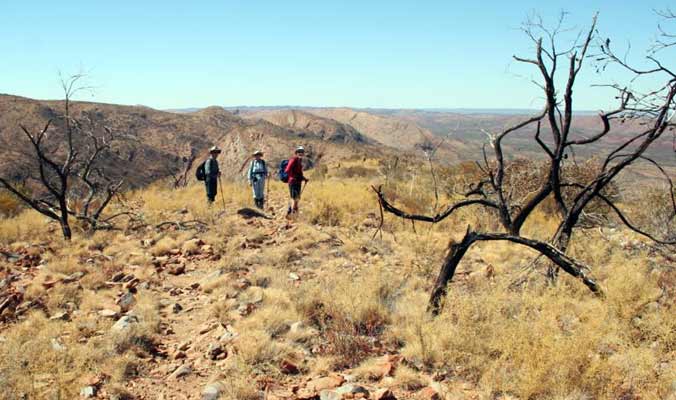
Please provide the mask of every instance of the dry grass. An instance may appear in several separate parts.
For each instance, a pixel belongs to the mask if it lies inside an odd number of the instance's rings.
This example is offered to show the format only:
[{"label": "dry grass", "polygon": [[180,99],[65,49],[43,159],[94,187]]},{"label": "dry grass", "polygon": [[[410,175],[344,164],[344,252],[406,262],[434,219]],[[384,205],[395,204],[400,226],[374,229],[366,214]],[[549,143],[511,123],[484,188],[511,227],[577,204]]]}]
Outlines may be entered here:
[{"label": "dry grass", "polygon": [[[430,288],[450,239],[459,240],[467,226],[494,228],[494,215],[471,208],[436,226],[415,225],[387,217],[382,238],[371,239],[373,228],[363,224],[377,210],[367,171],[356,171],[350,180],[336,180],[329,171],[308,186],[302,205],[303,213],[293,228],[269,240],[271,229],[258,227],[231,216],[235,209],[251,202],[249,190],[236,183],[225,185],[227,215],[218,216],[220,209],[207,207],[203,187],[197,185],[171,192],[158,186],[128,196],[141,202],[143,215],[148,222],[199,219],[211,224],[206,233],[146,230],[136,234],[105,232],[76,237],[72,243],[44,256],[48,260],[27,288],[26,299],[44,298],[48,313],[76,308],[81,314],[72,321],[50,321],[39,311],[24,321],[2,328],[0,344],[0,398],[17,398],[21,392],[35,399],[60,392],[61,399],[77,397],[77,377],[86,372],[105,372],[120,389],[144,364],[138,357],[152,352],[160,321],[157,292],[141,290],[133,311],[141,323],[124,333],[110,334],[110,321],[97,319],[94,313],[114,301],[118,293],[102,284],[114,271],[131,271],[146,282],[156,278],[149,259],[181,248],[187,255],[197,250],[189,240],[198,237],[211,245],[222,260],[195,264],[194,282],[217,268],[226,273],[201,285],[211,302],[206,314],[234,327],[238,335],[214,379],[223,385],[225,399],[258,399],[260,387],[251,383],[263,375],[279,377],[281,360],[297,360],[303,372],[321,374],[352,367],[364,379],[375,376],[373,358],[393,350],[404,356],[391,384],[399,389],[413,392],[429,384],[429,376],[438,371],[476,386],[488,399],[505,395],[521,399],[660,399],[669,397],[675,377],[676,332],[674,290],[676,279],[675,267],[656,255],[636,236],[610,229],[578,231],[569,252],[595,268],[592,272],[606,291],[606,299],[595,298],[578,282],[562,275],[555,287],[545,285],[539,271],[530,271],[525,286],[511,287],[536,255],[532,251],[504,243],[486,243],[472,247],[459,267],[440,316],[432,320],[425,311]],[[50,239],[42,217],[28,210],[13,218],[0,220],[2,244],[15,247]],[[388,190],[401,192],[396,202],[409,211],[429,212],[433,198],[409,182],[393,181]],[[551,235],[558,221],[539,209],[524,227],[525,235],[542,239]],[[87,272],[79,284],[59,285],[46,291],[41,283],[80,271]],[[232,281],[244,273],[254,286],[244,290],[234,290]],[[254,303],[250,316],[235,316],[239,304]],[[271,189],[278,199],[286,188],[275,181]],[[110,257],[109,261],[83,262],[93,254]],[[458,392],[451,382],[440,383],[449,394]],[[55,351],[51,343],[57,337],[66,349]],[[288,279],[289,271],[303,276],[297,283]],[[242,249],[245,239],[261,248]],[[153,246],[141,246],[140,239],[154,239]],[[441,205],[456,194],[444,193]],[[662,221],[645,214],[645,221]],[[291,332],[290,325],[302,326]]]},{"label": "dry grass", "polygon": [[298,308],[310,325],[319,330],[327,341],[325,353],[334,356],[338,368],[356,365],[369,356],[375,339],[382,334],[388,322],[394,294],[385,274],[374,271],[369,276],[361,277],[334,276],[325,278],[310,289],[297,297]]}]

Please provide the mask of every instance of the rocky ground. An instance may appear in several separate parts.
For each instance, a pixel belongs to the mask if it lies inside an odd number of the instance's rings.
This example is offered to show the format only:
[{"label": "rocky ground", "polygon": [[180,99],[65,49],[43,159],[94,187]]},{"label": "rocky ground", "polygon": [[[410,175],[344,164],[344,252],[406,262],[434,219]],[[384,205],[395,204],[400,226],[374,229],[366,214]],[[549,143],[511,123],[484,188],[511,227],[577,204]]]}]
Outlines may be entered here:
[{"label": "rocky ground", "polygon": [[[329,257],[343,262],[342,273],[353,274],[381,257],[365,248],[356,259],[346,254],[343,248],[344,243],[333,229],[306,225],[302,216],[290,221],[283,217],[284,201],[277,197],[266,211],[279,214],[271,220],[232,214],[224,220],[236,225],[236,237],[210,235],[208,240],[202,240],[201,225],[172,224],[127,235],[122,239],[134,244],[131,248],[148,256],[149,265],[126,264],[107,269],[113,259],[105,251],[106,245],[90,246],[79,262],[86,267],[71,274],[58,276],[44,272],[52,259],[65,255],[57,246],[38,243],[17,243],[2,250],[5,265],[0,283],[2,302],[0,306],[5,329],[11,324],[20,323],[31,312],[42,310],[49,320],[76,323],[85,317],[97,319],[97,327],[107,326],[106,330],[98,330],[80,341],[85,343],[95,337],[133,330],[142,320],[135,308],[138,296],[151,297],[158,306],[157,333],[135,354],[143,359],[139,367],[125,383],[124,394],[110,393],[106,385],[110,377],[103,373],[89,372],[76,380],[81,398],[188,399],[217,399],[228,390],[227,379],[214,379],[215,372],[223,369],[238,350],[234,345],[246,334],[237,328],[238,323],[252,317],[263,304],[272,279],[255,274],[260,265],[247,261],[235,268],[223,259],[234,256],[215,249],[213,241],[235,243],[237,258],[253,261],[262,250],[290,259],[287,268],[274,271],[274,279],[298,289],[322,276],[321,261]],[[281,341],[286,336],[315,337],[298,347],[291,357],[271,361],[277,363],[275,376],[260,375],[250,383],[264,399],[392,399],[403,398],[440,399],[441,387],[429,376],[430,385],[418,385],[411,391],[395,388],[393,375],[403,360],[395,349],[379,343],[374,349],[367,380],[350,369],[315,374],[308,370],[308,361],[326,345],[315,328],[300,319],[284,321],[275,334]],[[66,287],[76,290],[89,290],[80,282],[96,269],[103,274],[96,290],[106,293],[107,300],[95,305],[86,315],[76,304],[67,302],[56,310],[45,304],[51,292]],[[158,244],[152,237],[159,231],[178,232],[187,229],[189,239],[163,251],[161,255],[151,255]],[[470,399],[477,396],[470,383],[458,382],[458,389]],[[34,286],[37,279],[44,293],[29,300],[25,289]],[[375,221],[372,215],[363,222],[364,231],[374,229]],[[62,339],[53,338],[52,348],[58,351]],[[224,309],[225,315],[215,315],[214,306]],[[42,383],[46,388],[51,380],[47,373]],[[308,247],[308,234],[317,240]],[[187,212],[178,210],[177,221]],[[299,225],[304,231],[298,235]]]},{"label": "rocky ground", "polygon": [[[2,392],[11,398],[52,398],[147,399],[321,399],[499,399],[522,398],[510,392],[488,389],[469,367],[444,361],[436,352],[447,351],[448,345],[436,342],[425,351],[425,340],[437,340],[444,332],[420,336],[422,351],[410,352],[412,337],[396,332],[410,328],[401,310],[391,304],[392,290],[404,305],[411,294],[425,298],[439,258],[428,259],[431,270],[411,272],[412,265],[424,270],[414,237],[404,234],[382,241],[371,239],[378,224],[375,214],[365,213],[336,227],[320,223],[322,214],[311,201],[297,220],[284,219],[284,192],[275,193],[266,211],[272,220],[237,212],[243,205],[229,200],[224,212],[219,205],[210,210],[184,209],[169,203],[152,224],[119,232],[83,237],[66,246],[45,237],[15,241],[0,248],[0,349],[4,352],[0,378],[10,390]],[[471,253],[453,285],[465,297],[476,288],[499,288],[495,276],[504,274],[504,266],[493,263],[487,254]],[[659,278],[649,284],[668,289],[638,296],[629,301],[662,314],[673,307],[673,283],[661,266],[649,265]],[[645,255],[644,243],[608,231],[614,247]],[[668,350],[653,361],[661,369],[672,367],[669,333],[662,339],[650,339],[654,350],[664,347]],[[572,331],[587,319],[557,316],[557,329]],[[32,365],[26,358],[32,345],[42,356],[30,355],[54,366]],[[493,247],[494,257],[521,258],[518,254]],[[30,382],[23,386],[11,383],[19,375]],[[595,305],[581,289],[576,296]],[[377,283],[384,276],[397,278]],[[654,374],[669,377],[662,369]]]}]

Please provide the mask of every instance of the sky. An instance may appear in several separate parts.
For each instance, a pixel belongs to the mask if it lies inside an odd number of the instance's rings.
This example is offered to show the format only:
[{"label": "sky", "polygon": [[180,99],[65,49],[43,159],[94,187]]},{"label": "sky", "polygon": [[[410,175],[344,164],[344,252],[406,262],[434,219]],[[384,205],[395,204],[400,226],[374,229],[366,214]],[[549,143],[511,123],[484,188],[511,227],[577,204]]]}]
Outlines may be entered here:
[{"label": "sky", "polygon": [[[62,98],[58,77],[84,71],[92,91],[80,93],[78,100],[123,104],[140,104],[161,109],[211,106],[263,106],[284,105],[395,108],[540,108],[543,100],[536,86],[529,81],[538,76],[533,67],[513,62],[512,55],[532,56],[534,46],[518,28],[529,14],[536,13],[552,24],[563,9],[568,14],[565,26],[578,30],[588,28],[594,13],[599,12],[598,32],[622,49],[631,43],[631,57],[640,60],[656,33],[660,19],[653,10],[669,7],[670,1],[587,0],[437,1],[227,1],[119,0],[115,1],[45,0],[0,0],[0,92],[40,99]],[[584,69],[576,90],[576,110],[610,109],[613,93],[592,85],[626,81],[630,77],[614,69],[598,75],[593,68]],[[664,57],[674,65],[676,58],[665,53]],[[572,31],[561,39],[571,39]]]}]

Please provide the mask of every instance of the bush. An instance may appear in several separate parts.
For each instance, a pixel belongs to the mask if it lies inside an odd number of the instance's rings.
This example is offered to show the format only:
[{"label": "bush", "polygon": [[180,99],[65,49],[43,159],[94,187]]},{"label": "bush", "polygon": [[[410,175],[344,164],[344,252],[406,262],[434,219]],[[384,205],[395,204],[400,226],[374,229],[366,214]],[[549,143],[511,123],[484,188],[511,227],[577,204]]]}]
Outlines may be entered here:
[{"label": "bush", "polygon": [[0,191],[0,217],[9,218],[18,215],[24,208],[23,203],[19,200],[12,194],[8,192],[4,191]]}]

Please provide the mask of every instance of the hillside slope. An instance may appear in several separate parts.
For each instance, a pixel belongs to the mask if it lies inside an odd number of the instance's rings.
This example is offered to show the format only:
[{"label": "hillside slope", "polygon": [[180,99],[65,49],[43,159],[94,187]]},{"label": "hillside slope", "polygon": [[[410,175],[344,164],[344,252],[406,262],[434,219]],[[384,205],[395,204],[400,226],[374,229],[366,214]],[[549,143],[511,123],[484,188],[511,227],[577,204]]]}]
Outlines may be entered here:
[{"label": "hillside slope", "polygon": [[367,143],[367,138],[350,125],[342,123],[332,119],[322,117],[303,111],[291,109],[291,110],[260,111],[247,115],[252,118],[259,118],[270,122],[276,125],[291,129],[300,132],[307,132],[324,140],[339,143]]},{"label": "hillside slope", "polygon": [[[264,149],[267,158],[273,161],[288,157],[295,146],[302,144],[309,148],[311,157],[320,153],[329,160],[347,158],[378,150],[360,140],[358,133],[346,127],[331,134],[288,126],[282,127],[261,119],[244,119],[219,107],[211,107],[191,113],[174,113],[155,110],[147,107],[75,102],[72,106],[72,116],[80,121],[85,115],[98,127],[106,126],[119,137],[114,149],[114,155],[105,161],[106,169],[120,176],[125,175],[130,187],[139,187],[169,176],[182,168],[184,158],[195,155],[200,159],[206,157],[208,148],[215,144],[223,148],[223,152],[219,159],[224,166],[226,176],[233,177],[240,174],[239,168],[254,149]],[[0,172],[5,176],[20,180],[30,175],[34,167],[26,153],[29,149],[29,143],[20,129],[21,125],[34,132],[43,128],[48,120],[52,120],[49,132],[49,143],[56,144],[63,143],[64,127],[64,103],[59,101],[42,101],[0,94],[0,142],[7,150],[0,153]],[[62,145],[53,147],[57,153],[64,151]],[[76,141],[85,140],[77,137]]]}]

